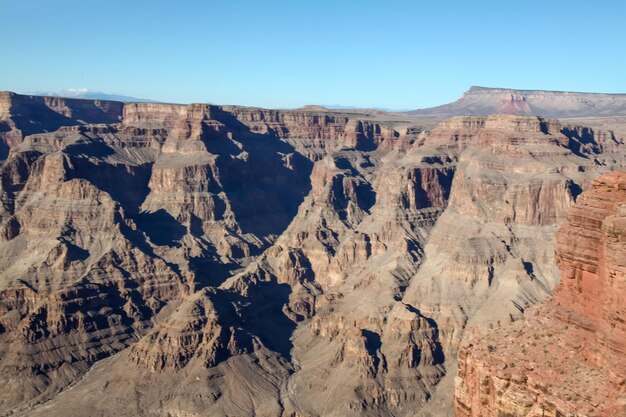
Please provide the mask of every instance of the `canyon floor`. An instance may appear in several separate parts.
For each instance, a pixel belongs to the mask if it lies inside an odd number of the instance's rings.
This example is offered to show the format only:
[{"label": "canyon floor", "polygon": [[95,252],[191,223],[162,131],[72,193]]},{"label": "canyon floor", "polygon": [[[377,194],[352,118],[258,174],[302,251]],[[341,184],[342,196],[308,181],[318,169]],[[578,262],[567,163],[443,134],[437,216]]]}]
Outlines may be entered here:
[{"label": "canyon floor", "polygon": [[[535,416],[535,408],[492,406],[490,402],[524,404],[524,395],[535,396],[535,387],[516,390],[517,401],[458,378],[465,374],[491,382],[490,368],[525,358],[498,356],[517,343],[529,350],[530,334],[581,334],[590,339],[623,327],[623,310],[610,310],[601,330],[582,330],[584,320],[557,321],[555,303],[580,305],[579,298],[560,295],[569,287],[558,281],[582,267],[571,259],[597,257],[598,242],[567,248],[569,229],[556,230],[592,200],[599,176],[626,168],[625,117],[612,95],[600,114],[588,114],[575,102],[561,120],[524,114],[533,99],[499,91],[495,102],[479,89],[480,103],[521,114],[469,115],[391,113],[369,110],[333,111],[317,107],[281,110],[198,104],[127,103],[0,93],[0,254],[0,387],[0,416],[133,416],[453,416]],[[618,385],[613,391],[597,391],[588,404],[603,411],[600,395],[623,395],[623,346],[618,343],[613,363],[592,362],[595,371],[568,366],[563,372],[575,379],[583,371],[590,384],[603,382],[602,369],[610,368]],[[579,354],[568,343],[544,340],[550,358],[572,358]],[[576,415],[620,415],[619,400],[609,414],[594,414],[586,408],[560,408]],[[557,393],[567,400],[569,385],[559,380]],[[624,283],[623,263],[609,277]],[[604,304],[593,292],[586,311]],[[624,293],[617,296],[609,305],[624,306]],[[610,257],[624,254],[620,242]]]}]

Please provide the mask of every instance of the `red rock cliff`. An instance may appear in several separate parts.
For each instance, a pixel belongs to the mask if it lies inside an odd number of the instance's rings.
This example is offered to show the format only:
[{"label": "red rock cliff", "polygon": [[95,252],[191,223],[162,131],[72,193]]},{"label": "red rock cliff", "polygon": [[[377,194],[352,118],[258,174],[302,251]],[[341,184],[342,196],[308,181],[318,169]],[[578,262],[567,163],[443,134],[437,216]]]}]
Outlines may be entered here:
[{"label": "red rock cliff", "polygon": [[528,312],[527,317],[505,328],[475,334],[459,351],[459,372],[456,384],[455,413],[459,417],[482,416],[622,416],[626,414],[626,288],[626,172],[614,172],[595,179],[590,190],[582,194],[567,216],[567,221],[557,235],[557,257],[561,272],[561,282],[555,290],[553,300]]}]

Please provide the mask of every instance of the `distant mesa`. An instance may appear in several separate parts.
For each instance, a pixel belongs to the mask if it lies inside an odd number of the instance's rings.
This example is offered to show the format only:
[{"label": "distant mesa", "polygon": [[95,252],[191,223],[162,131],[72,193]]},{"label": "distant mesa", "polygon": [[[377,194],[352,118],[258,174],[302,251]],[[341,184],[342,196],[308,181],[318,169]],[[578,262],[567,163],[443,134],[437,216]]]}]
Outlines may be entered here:
[{"label": "distant mesa", "polygon": [[[393,111],[389,110],[379,109],[381,108],[366,107],[340,106],[336,105],[306,105],[294,110],[310,112],[329,112],[333,113],[360,114],[365,114],[373,116],[382,115],[393,114]],[[405,113],[402,117],[406,117]],[[396,113],[400,114],[402,113],[395,112]]]},{"label": "distant mesa", "polygon": [[490,88],[473,86],[455,102],[435,107],[415,110],[405,113],[409,115],[424,117],[446,118],[459,115],[485,115],[496,114],[537,115],[555,118],[578,117],[603,117],[626,116],[626,94],[587,93],[537,90],[521,90],[502,88]]},{"label": "distant mesa", "polygon": [[319,105],[306,105],[299,108],[298,109],[298,110],[307,111],[326,112],[330,110],[326,107]]}]

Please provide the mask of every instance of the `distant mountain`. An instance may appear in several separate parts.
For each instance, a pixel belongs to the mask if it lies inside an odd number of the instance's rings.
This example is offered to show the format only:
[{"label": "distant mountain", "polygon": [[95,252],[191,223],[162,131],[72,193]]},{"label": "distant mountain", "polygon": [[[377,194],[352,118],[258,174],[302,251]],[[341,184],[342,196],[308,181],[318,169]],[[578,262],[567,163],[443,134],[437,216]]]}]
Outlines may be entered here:
[{"label": "distant mountain", "polygon": [[46,96],[54,96],[70,98],[76,98],[100,100],[106,100],[128,102],[157,102],[154,100],[134,97],[116,94],[111,94],[98,91],[95,91],[83,88],[79,88],[77,89],[66,89],[51,91],[41,91],[32,93],[33,95]]},{"label": "distant mountain", "polygon": [[582,93],[574,92],[532,90],[520,90],[499,88],[471,87],[461,98],[454,102],[440,106],[406,112],[406,114],[417,116],[445,118],[458,115],[482,115],[497,114],[538,115],[548,117],[589,117],[626,116],[626,94]]},{"label": "distant mountain", "polygon": [[373,110],[387,112],[403,112],[409,110],[401,109],[394,109],[379,107],[369,107],[359,106],[339,105],[323,105],[321,106],[331,110]]}]

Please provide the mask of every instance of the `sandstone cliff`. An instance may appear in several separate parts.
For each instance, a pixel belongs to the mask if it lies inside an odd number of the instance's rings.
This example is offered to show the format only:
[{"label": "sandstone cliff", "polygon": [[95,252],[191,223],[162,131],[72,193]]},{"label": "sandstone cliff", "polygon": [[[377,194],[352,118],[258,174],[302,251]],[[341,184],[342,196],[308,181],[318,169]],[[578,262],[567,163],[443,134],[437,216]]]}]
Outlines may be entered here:
[{"label": "sandstone cliff", "polygon": [[626,327],[624,323],[626,292],[626,172],[616,172],[594,179],[591,190],[584,192],[567,216],[567,222],[557,234],[557,259],[561,272],[561,281],[549,302],[528,312],[526,319],[504,328],[476,335],[464,345],[459,353],[459,375],[457,379],[455,406],[457,416],[622,416],[626,414]]}]

